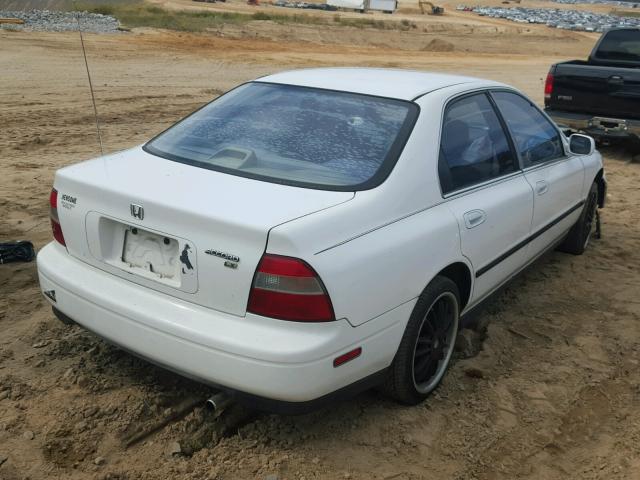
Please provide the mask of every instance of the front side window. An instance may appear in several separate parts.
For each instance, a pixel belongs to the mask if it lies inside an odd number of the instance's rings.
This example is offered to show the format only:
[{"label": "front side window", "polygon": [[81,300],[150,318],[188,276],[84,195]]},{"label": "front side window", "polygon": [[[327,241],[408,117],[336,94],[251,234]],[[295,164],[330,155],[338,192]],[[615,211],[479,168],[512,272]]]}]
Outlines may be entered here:
[{"label": "front side window", "polygon": [[564,152],[562,141],[559,132],[553,125],[530,101],[515,93],[501,91],[491,93],[510,131],[525,167],[545,162],[563,156]]},{"label": "front side window", "polygon": [[442,129],[439,165],[439,173],[443,194],[489,180],[513,172],[517,170],[517,161],[509,146],[507,137],[490,102],[484,93],[464,97],[449,104],[445,111]]},{"label": "front side window", "polygon": [[364,95],[294,86],[262,83],[255,82],[244,85],[219,98],[164,132],[144,147],[148,152],[168,159],[223,172],[272,182],[339,190],[354,190],[371,187],[383,180],[395,163],[417,117],[418,107],[414,103]]}]

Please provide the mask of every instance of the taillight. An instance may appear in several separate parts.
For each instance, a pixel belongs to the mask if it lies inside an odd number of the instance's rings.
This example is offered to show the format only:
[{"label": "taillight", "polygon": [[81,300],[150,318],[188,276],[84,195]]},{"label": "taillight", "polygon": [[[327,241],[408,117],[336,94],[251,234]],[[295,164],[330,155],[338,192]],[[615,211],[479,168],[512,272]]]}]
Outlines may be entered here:
[{"label": "taillight", "polygon": [[548,74],[546,78],[544,90],[544,96],[545,100],[550,100],[553,92],[554,81],[554,77],[552,73],[548,73]]},{"label": "taillight", "polygon": [[335,320],[333,309],[329,296],[320,278],[310,265],[300,259],[278,255],[264,254],[257,268],[249,298],[247,310],[252,313],[264,316],[285,320],[307,322],[323,322]]},{"label": "taillight", "polygon": [[57,208],[57,204],[58,194],[57,190],[52,189],[49,200],[50,202],[50,215],[52,231],[54,239],[64,246],[66,246],[65,240],[59,220]]}]

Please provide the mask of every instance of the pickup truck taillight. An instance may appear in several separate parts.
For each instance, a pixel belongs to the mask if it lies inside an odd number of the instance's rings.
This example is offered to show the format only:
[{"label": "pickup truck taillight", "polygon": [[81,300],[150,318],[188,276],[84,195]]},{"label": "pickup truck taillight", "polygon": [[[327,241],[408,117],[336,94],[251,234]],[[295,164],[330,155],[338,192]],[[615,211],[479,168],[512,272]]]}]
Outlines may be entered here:
[{"label": "pickup truck taillight", "polygon": [[548,74],[546,78],[544,90],[544,96],[545,100],[550,100],[553,92],[554,81],[554,77],[552,73],[548,73]]},{"label": "pickup truck taillight", "polygon": [[335,320],[332,304],[328,294],[320,278],[313,268],[301,259],[277,255],[265,254],[258,265],[251,290],[247,309],[250,313],[283,320],[306,322],[323,322]]},{"label": "pickup truck taillight", "polygon": [[50,215],[52,231],[54,239],[64,246],[66,246],[65,240],[59,220],[57,208],[58,194],[57,189],[52,189],[49,199],[50,207]]}]

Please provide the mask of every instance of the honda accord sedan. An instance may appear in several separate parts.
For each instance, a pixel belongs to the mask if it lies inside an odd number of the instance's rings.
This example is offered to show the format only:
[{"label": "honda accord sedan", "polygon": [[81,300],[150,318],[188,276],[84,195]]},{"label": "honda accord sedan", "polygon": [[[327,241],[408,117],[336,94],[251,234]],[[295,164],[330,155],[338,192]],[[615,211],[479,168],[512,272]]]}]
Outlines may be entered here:
[{"label": "honda accord sedan", "polygon": [[237,399],[271,411],[303,411],[370,387],[380,386],[402,404],[419,404],[438,386],[449,365],[461,319],[488,296],[551,247],[580,255],[589,243],[607,189],[602,160],[590,137],[564,134],[530,99],[509,85],[468,77],[399,70],[346,68],[301,70],[270,75],[241,85],[193,113],[142,146],[62,168],[56,174],[49,202],[54,240],[38,253],[40,287],[60,320],[74,322],[142,358],[221,389]]}]

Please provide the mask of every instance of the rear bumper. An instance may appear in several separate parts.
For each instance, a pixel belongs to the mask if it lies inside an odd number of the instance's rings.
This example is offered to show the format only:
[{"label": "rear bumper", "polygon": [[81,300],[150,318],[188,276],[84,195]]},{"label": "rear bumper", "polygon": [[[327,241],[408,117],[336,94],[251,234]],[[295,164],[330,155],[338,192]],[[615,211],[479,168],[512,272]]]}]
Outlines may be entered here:
[{"label": "rear bumper", "polygon": [[565,126],[577,131],[581,131],[594,137],[614,139],[640,139],[640,120],[636,120],[624,119],[561,111],[547,108],[545,111],[560,127]]},{"label": "rear bumper", "polygon": [[[409,302],[354,329],[346,320],[324,323],[301,323],[281,321],[248,314],[243,317],[226,314],[190,303],[138,285],[95,268],[70,256],[62,246],[52,242],[38,253],[38,270],[41,288],[55,309],[101,337],[135,354],[183,375],[229,391],[244,399],[263,399],[265,408],[277,410],[278,401],[284,405],[311,402],[355,384],[367,388],[367,382],[391,363],[413,305]],[[359,346],[363,349],[362,356],[337,368],[332,367],[334,357]]]}]

